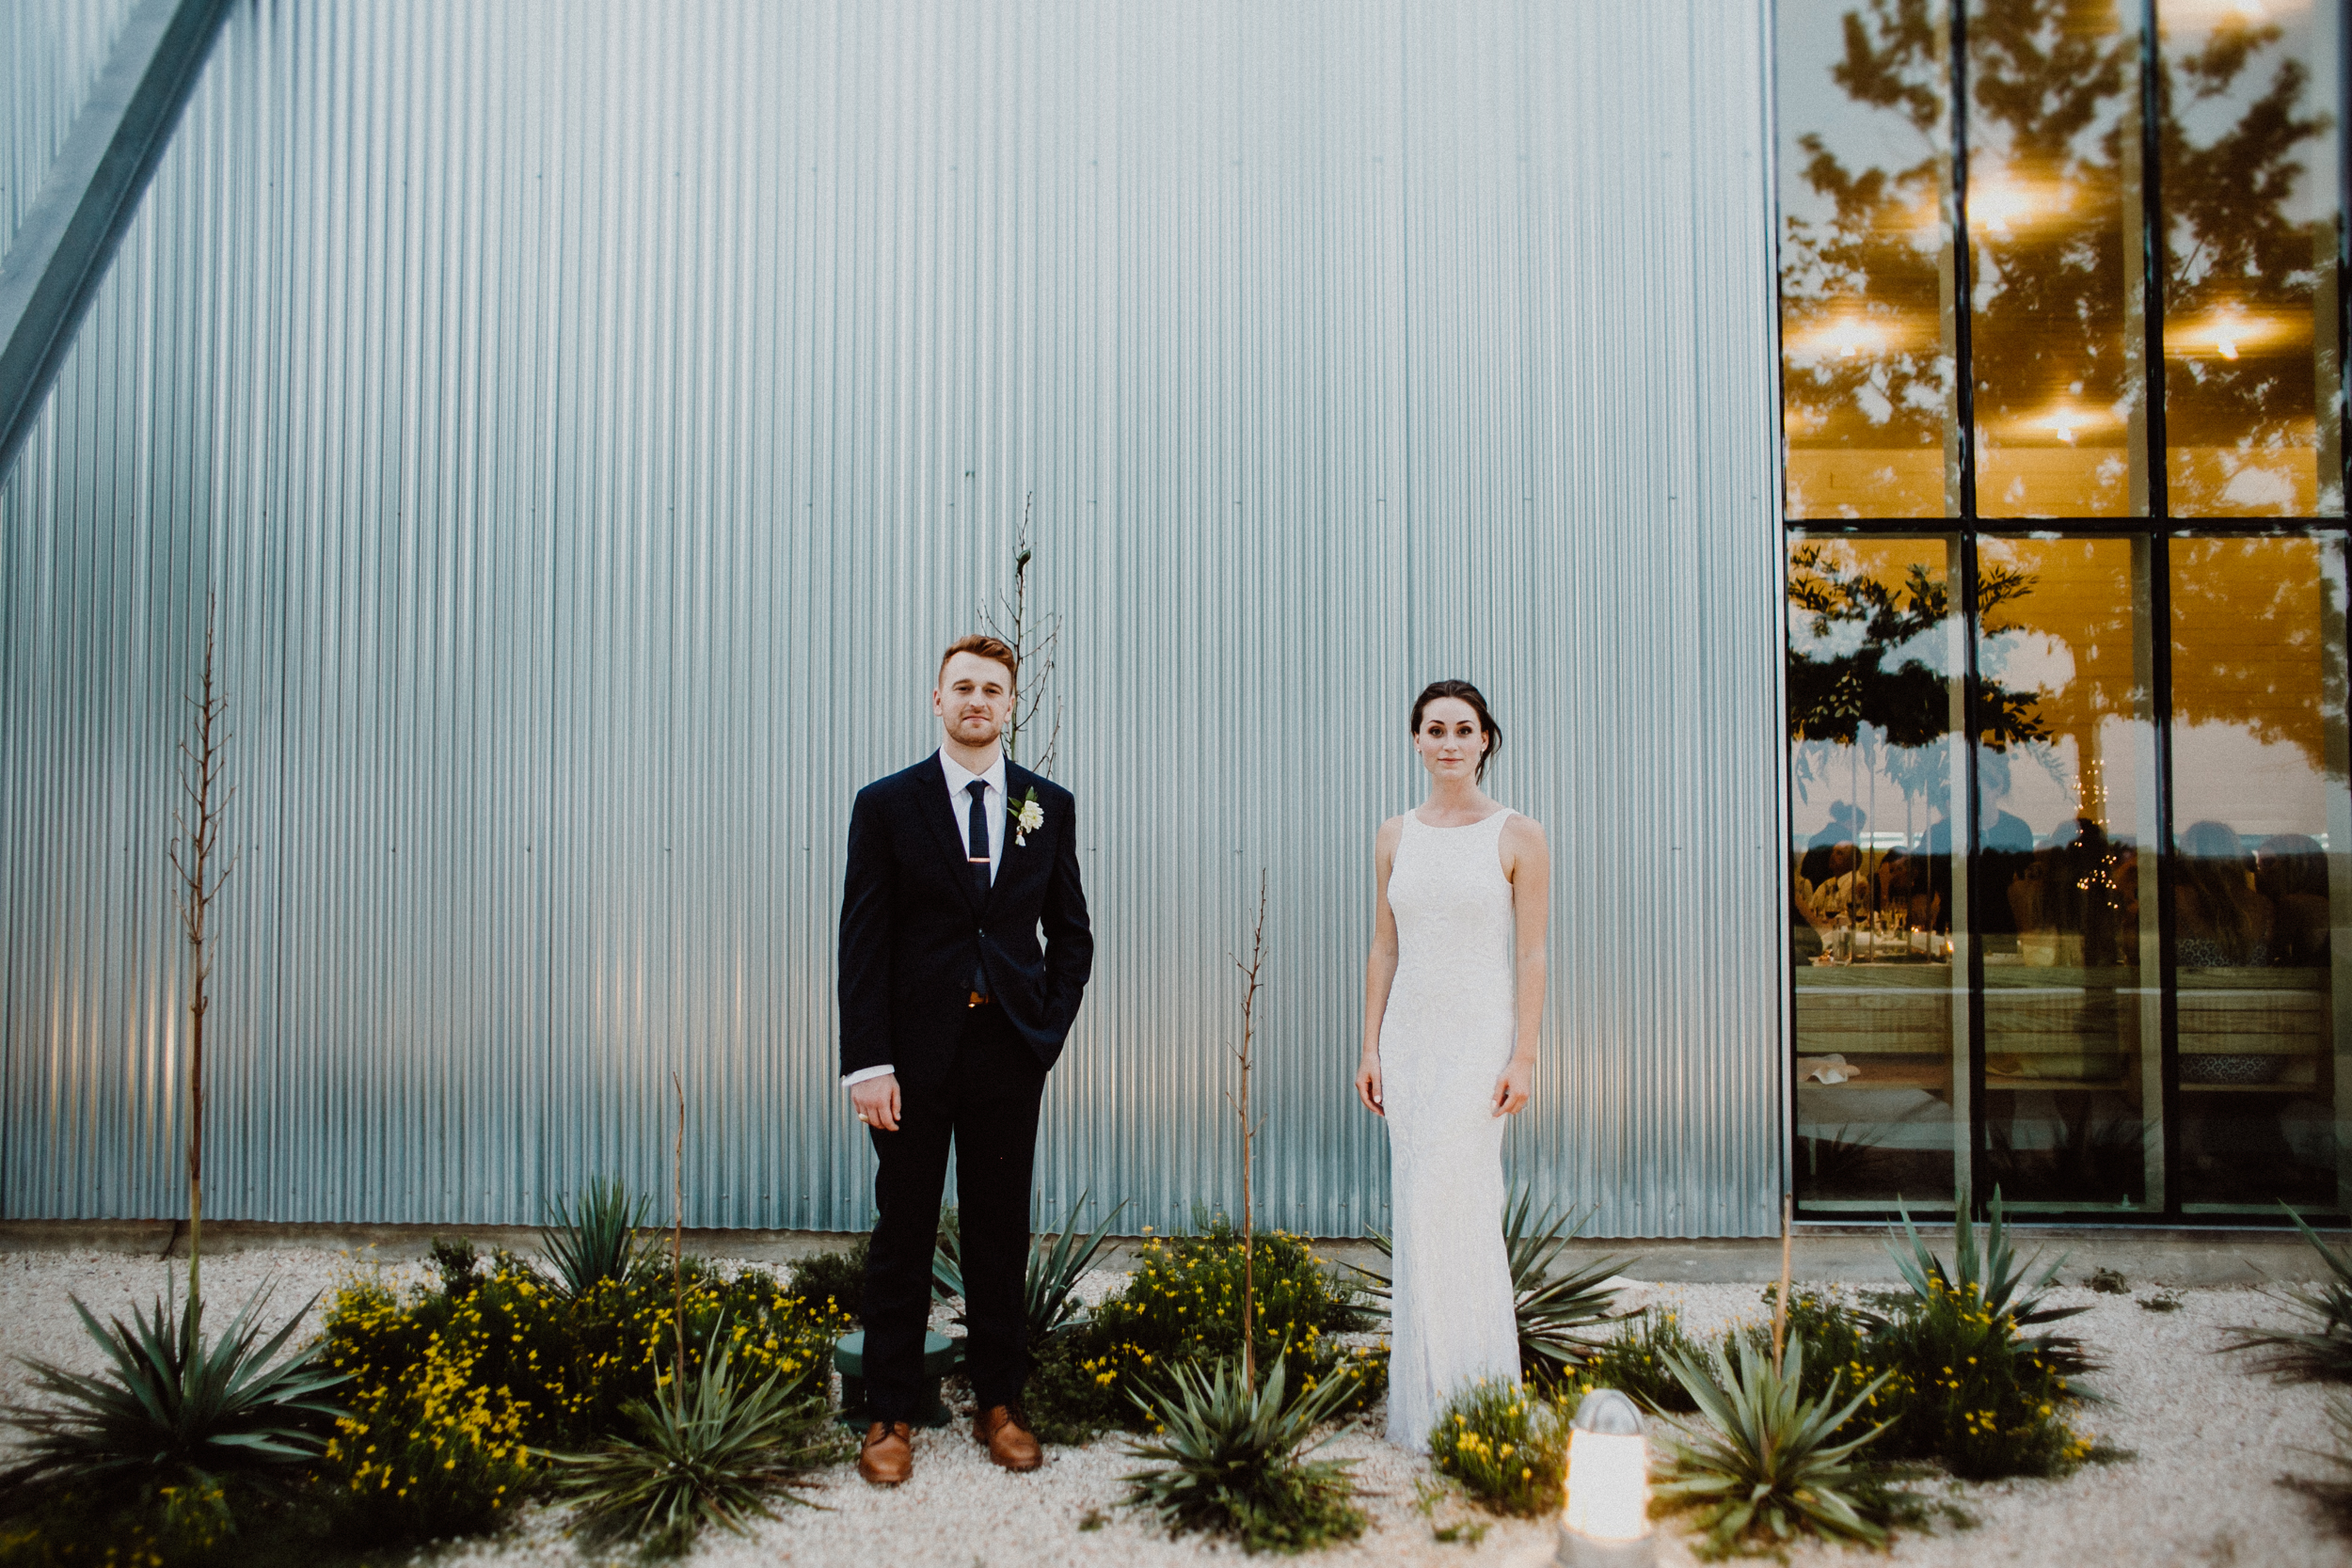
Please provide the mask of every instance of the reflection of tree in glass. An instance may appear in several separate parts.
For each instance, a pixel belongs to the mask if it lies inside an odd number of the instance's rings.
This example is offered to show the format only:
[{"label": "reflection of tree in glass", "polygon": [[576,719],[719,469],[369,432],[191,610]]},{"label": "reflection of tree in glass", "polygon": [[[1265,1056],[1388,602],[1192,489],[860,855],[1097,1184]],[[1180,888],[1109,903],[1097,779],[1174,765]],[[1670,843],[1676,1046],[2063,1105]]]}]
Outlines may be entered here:
[{"label": "reflection of tree in glass", "polygon": [[[2237,727],[2263,743],[2294,745],[2323,776],[2341,782],[2344,769],[2329,759],[2328,733],[2341,731],[2347,719],[2346,619],[2341,573],[2334,569],[2308,570],[2312,560],[2281,561],[2280,550],[2334,550],[2336,545],[2276,539],[2206,538],[2175,542],[2170,591],[2174,623],[2173,722],[2182,727],[2207,723]],[[2316,664],[2317,705],[2312,703],[2312,667]],[[2226,641],[2201,630],[2230,627]]]},{"label": "reflection of tree in glass", "polygon": [[2138,133],[2127,108],[2137,85],[2136,40],[2120,28],[2114,0],[1988,0],[1970,8],[1968,26],[1972,158],[1970,227],[1974,246],[1972,368],[1979,426],[2035,439],[2074,443],[2078,436],[2053,402],[2093,415],[2112,410],[2114,424],[2083,432],[2081,445],[2117,444],[2125,414],[2141,396],[2123,313],[2126,263],[2137,266],[2137,247],[2127,253],[2122,210],[2125,160]]},{"label": "reflection of tree in glass", "polygon": [[1941,447],[1950,370],[1939,329],[1944,237],[1942,174],[1948,153],[1944,111],[1941,7],[1927,0],[1868,0],[1867,8],[1843,17],[1844,54],[1829,75],[1851,101],[1888,111],[1917,135],[1920,156],[1904,167],[1851,169],[1819,131],[1799,135],[1804,182],[1835,210],[1823,222],[1792,215],[1786,220],[1782,279],[1785,337],[1813,350],[1792,353],[1786,368],[1788,401],[1819,420],[1807,443],[1897,449]]},{"label": "reflection of tree in glass", "polygon": [[[2267,448],[2289,444],[2315,413],[2314,364],[2309,333],[2262,332],[2264,318],[2308,313],[2322,283],[2319,260],[2335,254],[2333,216],[2316,225],[2294,221],[2287,209],[2306,170],[2295,152],[2334,123],[2326,113],[2301,113],[2312,72],[2298,58],[2280,58],[2265,88],[2250,99],[2233,124],[2201,147],[2185,120],[2201,105],[2229,103],[2260,52],[2280,40],[2281,27],[2232,12],[2194,49],[2169,47],[2162,53],[2156,85],[2165,217],[2163,283],[2168,324],[2201,323],[2200,341],[2183,341],[2169,363],[2168,419],[2230,441]],[[2228,334],[2233,319],[2246,322],[2247,353]]]},{"label": "reflection of tree in glass", "polygon": [[[1800,748],[1801,783],[1809,770],[1801,757],[1805,745],[1894,747],[1918,753],[1950,734],[1949,673],[1922,659],[1928,635],[1947,626],[1951,613],[1949,585],[1921,563],[1910,563],[1901,581],[1890,582],[1840,562],[1820,543],[1805,542],[1791,547],[1788,593],[1793,615],[1803,618],[1812,646],[1791,643],[1788,677],[1790,737]],[[2003,748],[2047,737],[2035,692],[2013,690],[1979,675],[1973,690],[1982,743]],[[1979,570],[1976,609],[1980,625],[2002,606],[2030,595],[2036,578],[2002,563],[1988,562]]]}]

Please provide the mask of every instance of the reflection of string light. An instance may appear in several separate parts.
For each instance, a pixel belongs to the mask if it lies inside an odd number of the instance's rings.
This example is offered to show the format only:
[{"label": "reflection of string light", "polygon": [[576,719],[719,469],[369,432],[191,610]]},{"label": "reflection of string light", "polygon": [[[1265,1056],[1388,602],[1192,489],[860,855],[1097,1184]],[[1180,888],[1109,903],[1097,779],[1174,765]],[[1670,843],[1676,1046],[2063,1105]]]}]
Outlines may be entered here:
[{"label": "reflection of string light", "polygon": [[2023,413],[2001,423],[1997,430],[2010,439],[2028,443],[2052,437],[2068,445],[2118,429],[2122,421],[2118,410],[2086,406],[2063,399],[2038,410]]},{"label": "reflection of string light", "polygon": [[1849,310],[1820,321],[1791,335],[1785,346],[1793,356],[1804,359],[1878,357],[1908,345],[1921,335],[1918,322]]},{"label": "reflection of string light", "polygon": [[2014,230],[2036,220],[2063,214],[2074,203],[2072,188],[2063,181],[2034,181],[2002,173],[1971,183],[1968,196],[1970,228],[2003,238],[2011,237]]},{"label": "reflection of string light", "polygon": [[2302,312],[2280,311],[2250,312],[2234,304],[2221,306],[2203,317],[2167,324],[2167,352],[2176,357],[2213,353],[2227,360],[2236,361],[2241,353],[2275,346],[2298,347],[2309,344],[2311,335],[2310,317]]}]

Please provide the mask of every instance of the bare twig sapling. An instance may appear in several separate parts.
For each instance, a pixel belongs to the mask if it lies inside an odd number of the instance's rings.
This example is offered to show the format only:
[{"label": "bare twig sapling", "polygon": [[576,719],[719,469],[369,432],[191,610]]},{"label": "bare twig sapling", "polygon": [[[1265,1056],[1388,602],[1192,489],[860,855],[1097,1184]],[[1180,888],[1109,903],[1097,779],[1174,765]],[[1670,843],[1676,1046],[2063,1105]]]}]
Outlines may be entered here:
[{"label": "bare twig sapling", "polygon": [[1050,683],[1057,660],[1061,620],[1058,614],[1041,615],[1032,622],[1027,594],[1034,548],[1030,538],[1034,492],[1026,497],[1015,553],[1012,593],[1000,598],[995,608],[980,607],[980,619],[989,632],[1012,647],[1019,665],[1014,708],[1003,734],[1006,756],[1019,761],[1023,731],[1033,729],[1050,696],[1052,727],[1032,768],[1050,775],[1057,755],[1062,717],[1062,699]]},{"label": "bare twig sapling", "polygon": [[174,892],[188,956],[188,1006],[190,1020],[188,1064],[189,1124],[186,1146],[190,1237],[189,1302],[200,1300],[200,1234],[202,1209],[204,1108],[204,1037],[214,944],[210,914],[234,865],[234,857],[221,861],[221,835],[226,810],[236,790],[222,780],[230,735],[224,721],[227,701],[215,683],[215,602],[208,595],[200,698],[183,698],[192,711],[191,735],[179,743],[179,780],[183,798],[174,807],[175,834],[167,851],[176,878]]},{"label": "bare twig sapling", "polygon": [[1241,1043],[1232,1053],[1241,1067],[1238,1095],[1229,1090],[1226,1097],[1240,1121],[1242,1146],[1242,1227],[1244,1275],[1242,1319],[1243,1367],[1247,1386],[1255,1389],[1254,1339],[1254,1208],[1253,1169],[1254,1135],[1259,1124],[1252,1120],[1250,1110],[1250,1080],[1253,1062],[1255,1001],[1261,988],[1266,897],[1266,875],[1262,869],[1260,893],[1248,960],[1234,959],[1244,980]]}]

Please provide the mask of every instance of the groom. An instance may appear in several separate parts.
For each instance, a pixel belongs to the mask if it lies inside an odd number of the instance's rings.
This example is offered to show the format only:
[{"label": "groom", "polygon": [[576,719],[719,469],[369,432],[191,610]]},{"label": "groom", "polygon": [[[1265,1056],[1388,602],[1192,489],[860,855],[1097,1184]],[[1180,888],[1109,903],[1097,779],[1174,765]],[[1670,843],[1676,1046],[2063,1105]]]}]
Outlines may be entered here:
[{"label": "groom", "polygon": [[998,639],[966,635],[946,651],[930,702],[944,732],[939,752],[859,792],[850,824],[838,955],[843,1080],[876,1148],[878,1224],[871,1239],[864,1311],[869,1425],[861,1448],[859,1472],[871,1484],[898,1484],[910,1476],[936,1228],[950,1142],[958,1160],[968,1371],[977,1402],[975,1436],[1006,1469],[1034,1470],[1043,1456],[1017,1404],[1026,1374],[1025,1292],[1033,1151],[1042,1086],[1078,1008],[1091,965],[1092,942],[1077,862],[1073,799],[1068,791],[1006,760],[998,738],[1015,705],[1016,654]]}]

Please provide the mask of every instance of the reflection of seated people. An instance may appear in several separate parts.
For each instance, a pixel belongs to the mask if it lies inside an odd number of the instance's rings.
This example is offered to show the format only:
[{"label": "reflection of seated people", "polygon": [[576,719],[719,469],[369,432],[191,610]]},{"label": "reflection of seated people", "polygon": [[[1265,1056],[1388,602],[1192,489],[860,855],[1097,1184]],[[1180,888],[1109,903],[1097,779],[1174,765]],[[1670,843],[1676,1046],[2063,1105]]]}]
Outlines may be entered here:
[{"label": "reflection of seated people", "polygon": [[[1982,931],[2013,931],[2018,927],[2005,891],[2030,865],[2034,848],[2033,832],[2027,822],[2000,807],[2012,786],[2009,759],[2003,752],[1980,748],[1978,758],[1979,850],[1985,870],[1980,885],[1992,895],[1977,917]],[[1940,907],[1935,929],[1948,929],[1953,828],[1948,815],[1930,826],[1923,851],[1928,858],[1928,889]]]},{"label": "reflection of seated people", "polygon": [[1902,849],[1891,849],[1883,856],[1875,873],[1877,907],[1891,911],[1910,929],[1935,929],[1941,911],[1940,899],[1928,889],[1931,879],[1931,868],[1916,855]]},{"label": "reflection of seated people", "polygon": [[[1800,865],[1799,875],[1815,887],[1837,873],[1830,868],[1830,858],[1840,848],[1858,860],[1858,845],[1867,815],[1842,799],[1832,803],[1828,815],[1829,822],[1807,841],[1807,850]],[[1844,869],[1851,871],[1855,860],[1850,860]]]},{"label": "reflection of seated people", "polygon": [[2175,894],[2176,962],[2184,968],[2250,967],[2269,964],[2275,920],[2273,904],[2253,887],[2253,868],[2234,830],[2219,821],[2205,820],[2191,824],[2178,835],[2180,861]]},{"label": "reflection of seated people", "polygon": [[2308,968],[2326,963],[2328,952],[2329,915],[2328,869],[2325,850],[2316,839],[2303,833],[2281,833],[2266,838],[2255,852],[2254,889],[2271,903],[2275,917],[2273,933],[2276,962]]},{"label": "reflection of seated people", "polygon": [[2126,961],[2122,955],[2126,946],[2136,955],[2136,936],[2128,944],[2122,940],[2125,901],[2117,878],[2130,846],[2110,840],[2100,822],[2079,816],[2033,854],[2005,892],[2026,963],[2101,967]]},{"label": "reflection of seated people", "polygon": [[[1793,894],[1797,911],[1826,944],[1840,917],[1853,918],[1867,906],[1867,897],[1859,869],[1860,854],[1857,845],[1845,843],[1823,847],[1818,858],[1809,850],[1793,882]],[[1806,875],[1806,867],[1819,873],[1818,879]]]}]

